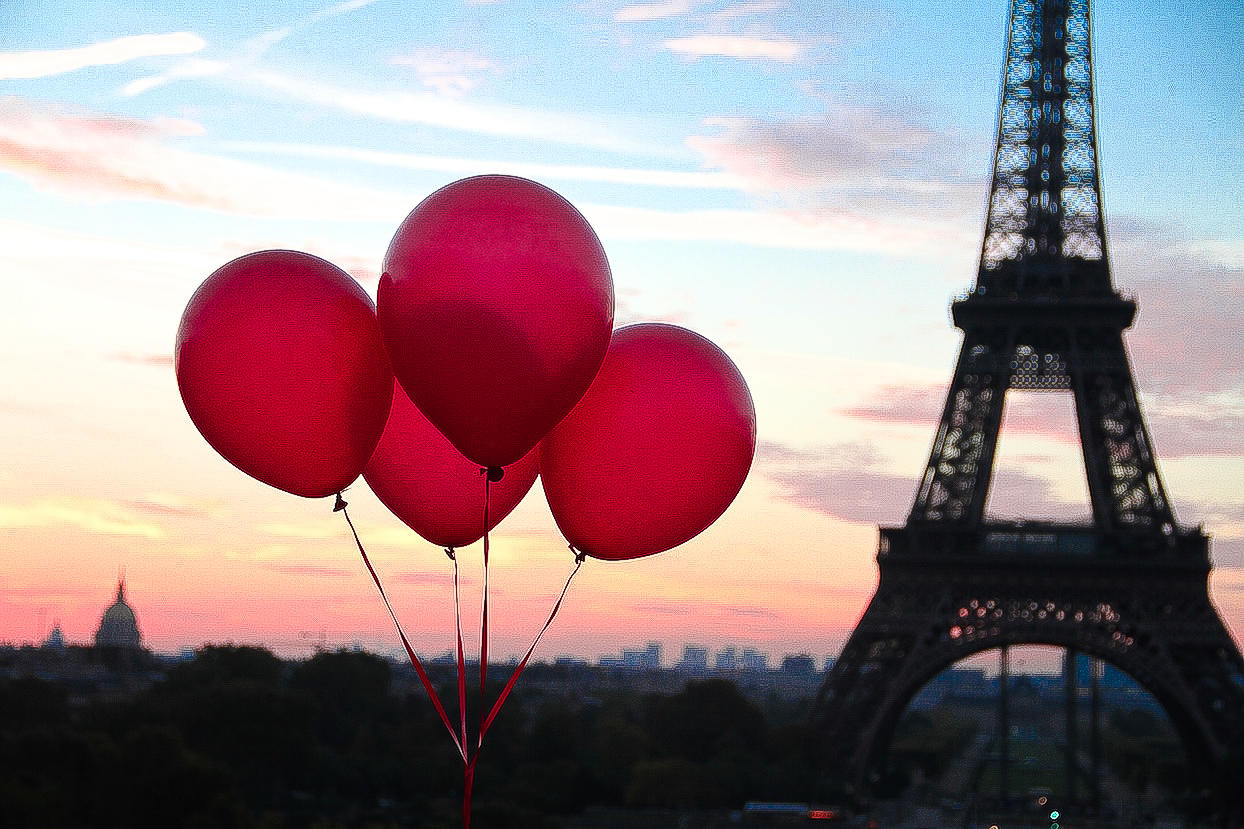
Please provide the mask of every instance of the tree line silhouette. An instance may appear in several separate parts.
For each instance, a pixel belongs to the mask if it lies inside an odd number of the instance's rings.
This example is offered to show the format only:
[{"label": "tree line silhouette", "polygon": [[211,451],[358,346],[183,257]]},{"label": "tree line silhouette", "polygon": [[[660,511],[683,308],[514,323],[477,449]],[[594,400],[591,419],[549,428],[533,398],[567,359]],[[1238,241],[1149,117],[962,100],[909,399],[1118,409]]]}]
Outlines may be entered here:
[{"label": "tree line silhouette", "polygon": [[[73,705],[64,686],[29,676],[0,682],[0,794],[9,826],[192,829],[223,827],[452,827],[460,824],[461,762],[423,690],[395,693],[393,666],[381,657],[358,651],[321,652],[302,662],[285,662],[263,648],[209,645],[135,697]],[[488,733],[476,771],[474,823],[481,827],[557,827],[560,819],[588,807],[740,808],[746,800],[830,798],[835,792],[818,790],[816,743],[803,721],[803,705],[754,704],[726,679],[704,679],[671,694],[592,688],[557,694],[519,686]],[[445,686],[442,699],[456,700],[456,688]],[[478,712],[468,704],[468,722],[478,722]],[[532,666],[535,676],[556,666]]]},{"label": "tree line silhouette", "polygon": [[[63,684],[27,676],[0,681],[0,825],[57,829],[386,829],[399,826],[438,829],[461,826],[461,761],[428,697],[384,659],[362,651],[323,651],[304,661],[286,662],[261,647],[207,645],[138,694],[74,704]],[[490,729],[476,768],[473,822],[481,829],[555,829],[586,808],[735,810],[752,800],[847,804],[849,793],[825,777],[818,736],[806,725],[808,700],[750,699],[726,678],[692,680],[676,693],[651,692],[612,683],[577,682],[564,666],[532,665]],[[1105,762],[1138,791],[1153,782],[1179,792],[1191,814],[1244,814],[1243,760],[1236,755],[1209,780],[1188,779],[1172,734],[1149,712],[1118,709],[1106,718],[1103,744]],[[895,736],[876,794],[893,796],[944,769],[975,734],[975,720],[945,706],[932,711],[908,711]],[[458,723],[453,672],[445,671],[440,692]],[[476,694],[468,693],[467,722],[477,724]],[[488,694],[489,705],[501,689],[498,683]]]}]

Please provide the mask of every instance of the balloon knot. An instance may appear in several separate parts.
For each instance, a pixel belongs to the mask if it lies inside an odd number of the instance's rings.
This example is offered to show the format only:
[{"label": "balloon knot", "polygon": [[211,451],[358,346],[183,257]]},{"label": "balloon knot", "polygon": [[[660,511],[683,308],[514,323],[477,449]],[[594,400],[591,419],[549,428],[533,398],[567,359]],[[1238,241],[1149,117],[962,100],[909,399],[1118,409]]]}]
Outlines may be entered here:
[{"label": "balloon knot", "polygon": [[456,560],[455,549],[452,547],[445,547],[444,551],[450,560]]},{"label": "balloon knot", "polygon": [[336,512],[342,511],[348,506],[341,493],[337,493],[333,511]]},{"label": "balloon knot", "polygon": [[492,483],[498,483],[504,478],[504,468],[494,466],[482,470],[482,473],[487,475],[488,481]]},{"label": "balloon knot", "polygon": [[569,548],[574,555],[575,562],[578,564],[582,564],[586,559],[587,553],[576,549],[573,545],[569,545]]}]

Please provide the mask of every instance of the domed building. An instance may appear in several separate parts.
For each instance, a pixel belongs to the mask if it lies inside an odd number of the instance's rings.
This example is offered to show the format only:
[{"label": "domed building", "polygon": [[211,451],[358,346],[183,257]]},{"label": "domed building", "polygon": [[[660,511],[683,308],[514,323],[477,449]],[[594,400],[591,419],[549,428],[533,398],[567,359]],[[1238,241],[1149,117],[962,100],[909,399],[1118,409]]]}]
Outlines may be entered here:
[{"label": "domed building", "polygon": [[53,628],[44,642],[41,647],[45,649],[57,651],[64,651],[65,647],[64,635],[59,620],[55,620]]},{"label": "domed building", "polygon": [[125,581],[122,577],[118,582],[116,600],[104,612],[95,635],[95,646],[103,648],[141,648],[142,644],[135,614],[125,598]]}]

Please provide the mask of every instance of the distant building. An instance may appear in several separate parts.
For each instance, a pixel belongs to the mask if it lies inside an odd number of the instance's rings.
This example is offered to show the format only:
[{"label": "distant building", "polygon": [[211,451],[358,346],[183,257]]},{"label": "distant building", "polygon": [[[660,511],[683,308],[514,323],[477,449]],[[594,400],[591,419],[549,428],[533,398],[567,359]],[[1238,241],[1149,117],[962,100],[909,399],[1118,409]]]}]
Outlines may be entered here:
[{"label": "distant building", "polygon": [[788,655],[784,657],[781,668],[782,672],[787,674],[810,675],[816,673],[816,663],[812,656],[805,654],[799,654],[797,655]]},{"label": "distant building", "polygon": [[727,647],[717,653],[714,660],[714,669],[718,671],[731,671],[764,672],[768,671],[768,659],[767,655],[751,648],[744,648],[741,654],[735,647]]},{"label": "distant building", "polygon": [[63,634],[59,620],[55,621],[52,629],[45,641],[43,642],[41,647],[51,650],[63,651],[65,647]]},{"label": "distant building", "polygon": [[658,670],[661,666],[661,647],[659,643],[651,642],[642,650],[623,650],[620,657],[602,657],[598,664],[602,667],[618,667],[642,670]]},{"label": "distant building", "polygon": [[744,649],[741,658],[739,667],[746,671],[768,671],[768,655],[752,649]]},{"label": "distant building", "polygon": [[118,580],[116,601],[106,609],[101,618],[95,637],[95,646],[103,648],[130,648],[137,649],[142,647],[141,637],[137,624],[135,613],[125,599],[125,581],[123,577]]},{"label": "distant building", "polygon": [[687,645],[684,648],[683,658],[677,667],[681,670],[685,671],[698,673],[707,671],[708,667],[708,649],[697,646]]}]

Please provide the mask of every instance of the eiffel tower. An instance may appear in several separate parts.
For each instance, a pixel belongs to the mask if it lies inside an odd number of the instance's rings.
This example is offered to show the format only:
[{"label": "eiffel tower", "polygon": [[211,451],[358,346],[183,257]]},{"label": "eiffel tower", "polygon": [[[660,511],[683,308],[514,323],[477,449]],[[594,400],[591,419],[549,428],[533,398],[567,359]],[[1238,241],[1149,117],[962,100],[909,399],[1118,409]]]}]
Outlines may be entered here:
[{"label": "eiffel tower", "polygon": [[[1244,661],[1208,597],[1209,539],[1201,530],[1178,526],[1159,475],[1154,450],[1143,419],[1122,334],[1133,322],[1136,304],[1113,289],[1108,262],[1096,146],[1088,0],[1013,0],[988,215],[977,278],[970,294],[952,303],[953,321],[965,335],[929,460],[905,526],[880,528],[878,589],[819,692],[811,717],[826,741],[830,775],[866,792],[907,705],[926,682],[959,660],[984,650],[1031,644],[1053,645],[1105,661],[1128,673],[1157,698],[1180,735],[1193,770],[1212,771],[1244,742]],[[1006,394],[1010,390],[1061,390],[1073,394],[1093,521],[1087,524],[988,520],[984,514]]]}]

